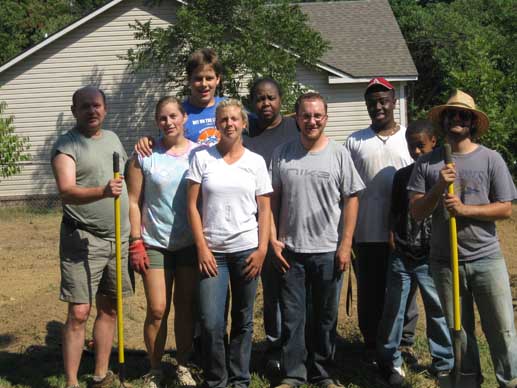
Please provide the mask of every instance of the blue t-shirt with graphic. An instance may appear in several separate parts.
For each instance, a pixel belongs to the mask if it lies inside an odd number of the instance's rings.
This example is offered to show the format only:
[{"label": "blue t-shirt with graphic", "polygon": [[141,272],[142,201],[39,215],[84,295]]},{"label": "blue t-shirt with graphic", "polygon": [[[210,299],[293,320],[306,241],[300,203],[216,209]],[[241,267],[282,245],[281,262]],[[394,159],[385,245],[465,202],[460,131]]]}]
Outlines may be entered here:
[{"label": "blue t-shirt with graphic", "polygon": [[217,105],[225,98],[215,96],[215,104],[209,107],[197,107],[189,103],[187,98],[182,104],[188,116],[185,126],[185,137],[199,144],[211,146],[217,144],[220,138],[220,134],[215,125],[216,121],[215,118]]}]

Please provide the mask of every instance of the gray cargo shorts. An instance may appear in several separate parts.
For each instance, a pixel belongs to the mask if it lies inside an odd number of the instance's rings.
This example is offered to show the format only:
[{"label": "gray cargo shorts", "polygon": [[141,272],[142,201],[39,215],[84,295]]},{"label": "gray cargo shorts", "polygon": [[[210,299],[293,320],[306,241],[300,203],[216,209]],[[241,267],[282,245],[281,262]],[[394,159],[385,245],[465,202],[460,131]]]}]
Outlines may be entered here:
[{"label": "gray cargo shorts", "polygon": [[[82,304],[92,304],[97,293],[111,297],[116,298],[116,259],[115,242],[100,238],[83,229],[78,229],[66,224],[62,223],[60,233],[60,260],[61,280],[60,299],[67,302]],[[122,290],[123,296],[132,296],[133,290],[128,269],[128,242],[122,242]]]}]

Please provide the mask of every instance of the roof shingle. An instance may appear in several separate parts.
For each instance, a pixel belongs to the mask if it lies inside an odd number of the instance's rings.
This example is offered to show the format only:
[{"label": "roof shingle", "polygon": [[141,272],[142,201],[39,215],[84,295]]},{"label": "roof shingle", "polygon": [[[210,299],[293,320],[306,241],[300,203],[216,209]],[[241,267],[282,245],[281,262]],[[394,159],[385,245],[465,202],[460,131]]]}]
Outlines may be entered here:
[{"label": "roof shingle", "polygon": [[394,77],[417,76],[417,71],[405,41],[389,4],[387,0],[360,0],[356,1],[343,1],[304,3],[299,4],[302,11],[308,15],[310,26],[321,33],[324,39],[330,42],[331,48],[323,55],[321,62],[354,78],[362,78],[378,76]]}]

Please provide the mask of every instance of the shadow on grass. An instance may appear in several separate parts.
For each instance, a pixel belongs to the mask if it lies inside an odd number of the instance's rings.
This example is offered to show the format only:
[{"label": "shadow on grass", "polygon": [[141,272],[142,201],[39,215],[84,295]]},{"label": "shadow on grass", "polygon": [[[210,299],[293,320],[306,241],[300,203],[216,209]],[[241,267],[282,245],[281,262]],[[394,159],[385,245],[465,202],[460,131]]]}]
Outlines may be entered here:
[{"label": "shadow on grass", "polygon": [[[51,321],[46,324],[47,333],[45,337],[45,345],[33,345],[21,352],[11,351],[0,351],[0,375],[3,383],[8,383],[12,386],[23,386],[43,388],[55,388],[64,385],[65,381],[64,376],[61,343],[61,335],[63,323],[55,321]],[[126,375],[128,380],[138,379],[149,370],[145,351],[126,349],[125,354]],[[88,381],[94,368],[94,354],[85,350],[82,357],[79,373],[80,381]],[[14,335],[4,334],[0,336],[0,349],[6,347],[15,341]],[[117,371],[118,354],[115,348],[111,357],[111,365],[114,371]]]},{"label": "shadow on grass", "polygon": [[[62,323],[52,321],[47,324],[47,334],[45,338],[45,345],[37,346],[32,346],[21,352],[0,351],[0,374],[2,382],[7,383],[7,387],[14,387],[19,386],[45,388],[56,388],[64,386],[63,366],[61,351],[61,337]],[[348,338],[338,337],[335,360],[330,368],[331,376],[349,388],[387,387],[380,378],[377,369],[361,361],[363,350],[363,345],[359,338]],[[277,385],[279,381],[272,376],[266,376],[264,368],[265,342],[254,342],[252,352],[250,369],[253,375],[251,384],[251,388],[266,388]],[[140,387],[142,382],[142,376],[150,370],[145,351],[125,349],[125,361],[126,379],[135,387]],[[175,387],[175,351],[167,351],[163,360],[164,375],[167,386]],[[94,355],[90,352],[84,352],[79,372],[80,379],[83,387],[90,381],[94,366]],[[115,348],[111,357],[111,368],[116,373],[118,369],[117,360],[117,352]],[[1,335],[0,340],[5,344],[15,340],[7,335]],[[193,372],[196,381],[201,382],[201,371],[197,368]],[[408,386],[418,387],[423,386],[427,387],[434,386],[430,380],[424,385],[417,384]]]}]

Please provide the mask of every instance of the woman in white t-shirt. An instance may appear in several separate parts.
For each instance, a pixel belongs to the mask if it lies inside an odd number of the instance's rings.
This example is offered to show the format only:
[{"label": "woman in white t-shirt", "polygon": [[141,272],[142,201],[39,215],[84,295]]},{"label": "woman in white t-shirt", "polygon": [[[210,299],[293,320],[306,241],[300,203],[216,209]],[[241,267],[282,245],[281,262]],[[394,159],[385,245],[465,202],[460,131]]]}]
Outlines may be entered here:
[{"label": "woman in white t-shirt", "polygon": [[[241,387],[249,387],[250,379],[249,366],[250,362],[253,326],[253,308],[258,279],[267,249],[270,223],[270,208],[269,195],[272,189],[265,162],[261,156],[246,149],[242,143],[242,133],[248,124],[247,115],[241,102],[231,99],[219,103],[216,112],[216,125],[222,137],[216,146],[197,152],[192,160],[187,177],[189,181],[188,194],[188,214],[197,249],[199,269],[201,273],[200,290],[200,309],[202,332],[202,350],[204,357],[204,386],[208,388],[221,388],[231,385]],[[231,285],[232,323],[227,363],[224,340],[225,334],[225,308],[228,284]]]},{"label": "woman in white t-shirt", "polygon": [[[131,264],[134,270],[142,275],[147,303],[147,312],[144,324],[144,338],[152,370],[145,376],[145,387],[154,388],[160,387],[162,376],[161,363],[167,336],[167,322],[172,298],[175,306],[174,330],[177,348],[177,374],[179,386],[195,386],[196,382],[191,375],[187,364],[193,345],[195,299],[199,278],[194,240],[187,219],[187,182],[185,177],[191,159],[199,145],[184,137],[184,125],[187,119],[187,115],[181,103],[174,97],[164,97],[156,105],[155,120],[161,134],[150,156],[140,156],[135,154],[129,162],[127,176],[129,199],[129,214],[131,225],[129,255]],[[174,282],[174,297],[171,296]]]}]

